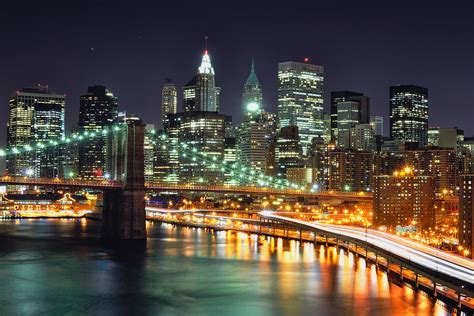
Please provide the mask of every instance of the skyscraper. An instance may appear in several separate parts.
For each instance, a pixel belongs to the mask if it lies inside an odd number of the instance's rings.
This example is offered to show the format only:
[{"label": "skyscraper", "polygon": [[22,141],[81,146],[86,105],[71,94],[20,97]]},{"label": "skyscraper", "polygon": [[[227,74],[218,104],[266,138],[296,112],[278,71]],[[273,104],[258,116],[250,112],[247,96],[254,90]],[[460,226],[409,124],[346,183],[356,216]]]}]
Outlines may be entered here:
[{"label": "skyscraper", "polygon": [[[33,127],[33,133],[36,144],[40,143],[45,144],[65,137],[65,103],[58,102],[56,103],[47,103],[38,102],[34,104]],[[37,148],[36,150],[34,162],[35,163],[34,172],[35,177],[50,178],[59,177],[62,172],[61,159],[62,161],[62,155],[68,153],[62,153],[60,146],[54,146],[46,147],[44,148]]]},{"label": "skyscraper", "polygon": [[[109,126],[117,122],[118,115],[117,111],[118,103],[118,99],[109,91],[103,86],[92,86],[88,88],[88,93],[80,97],[79,131],[84,132],[100,132],[103,127]],[[96,137],[80,144],[79,155],[79,172],[81,177],[86,178],[101,178],[105,174],[106,164],[106,146],[105,137]]]},{"label": "skyscraper", "polygon": [[[262,108],[262,101],[263,97],[260,83],[256,75],[254,64],[252,61],[251,71],[243,87],[242,103],[245,113],[243,122],[238,126],[237,149],[237,156],[240,165],[260,173],[265,173],[267,169],[267,164],[269,153],[269,148],[271,143],[274,139],[276,132],[276,118],[275,114],[267,112]],[[241,182],[246,183],[247,179],[243,178]]]},{"label": "skyscraper", "polygon": [[263,98],[262,89],[259,81],[256,74],[253,60],[252,59],[251,69],[243,88],[242,101],[242,108],[247,110],[251,110],[254,108],[262,108],[263,104]]},{"label": "skyscraper", "polygon": [[177,113],[177,92],[176,85],[169,79],[165,79],[165,82],[162,89],[162,100],[161,104],[162,118],[162,122],[164,122],[166,118],[166,115],[170,114],[174,114]]},{"label": "skyscraper", "polygon": [[396,140],[401,141],[407,144],[411,144],[415,147],[422,148],[426,147],[428,142],[428,89],[413,85],[398,85],[390,87],[390,137]]},{"label": "skyscraper", "polygon": [[[55,121],[55,126],[51,128],[55,130],[58,125],[62,125],[62,131],[64,134],[64,118],[65,96],[49,92],[48,86],[37,85],[39,86],[32,88],[24,88],[14,93],[9,100],[9,119],[7,125],[7,144],[9,148],[18,148],[31,145],[35,139],[35,106],[38,105],[38,110],[46,109],[49,105],[53,108],[62,109],[62,123],[52,117],[50,122]],[[27,152],[6,158],[6,169],[8,174],[16,176],[22,176],[27,175],[32,177],[35,173],[37,160],[33,157],[36,152]],[[49,131],[48,127],[42,124],[49,120],[47,111],[38,114],[38,140],[42,139],[42,136]],[[53,139],[49,138],[48,141]]]},{"label": "skyscraper", "polygon": [[280,177],[287,178],[287,169],[292,168],[296,168],[304,166],[302,159],[302,155],[301,142],[299,138],[298,127],[296,126],[288,126],[281,128],[277,138],[275,152],[275,156],[277,171],[277,175]]},{"label": "skyscraper", "polygon": [[219,112],[219,102],[220,88],[215,85],[215,73],[211,63],[210,57],[206,49],[202,58],[201,64],[198,69],[197,73],[186,85],[183,90],[183,107],[185,112],[190,111],[200,111]]},{"label": "skyscraper", "polygon": [[[339,146],[345,148],[350,142],[349,129],[355,127],[356,124],[370,124],[370,98],[358,92],[346,91],[336,91],[331,93],[331,139],[338,142]],[[341,121],[339,118],[340,114],[338,109],[343,110]],[[344,135],[339,136],[339,130],[342,129]],[[339,141],[344,141],[340,145]],[[350,106],[351,111],[348,111]]]},{"label": "skyscraper", "polygon": [[316,137],[322,137],[324,133],[323,112],[323,93],[324,67],[307,63],[289,62],[279,63],[278,70],[278,77],[279,81],[278,90],[278,113],[280,128],[291,126],[297,126],[302,149],[304,154],[307,152],[313,138]]},{"label": "skyscraper", "polygon": [[224,181],[224,173],[217,163],[224,160],[224,155],[225,122],[227,118],[225,115],[218,114],[214,112],[195,111],[178,114],[180,116],[179,123],[178,144],[187,144],[195,154],[179,155],[179,176],[180,182],[197,184],[201,183],[212,184],[222,184]]}]

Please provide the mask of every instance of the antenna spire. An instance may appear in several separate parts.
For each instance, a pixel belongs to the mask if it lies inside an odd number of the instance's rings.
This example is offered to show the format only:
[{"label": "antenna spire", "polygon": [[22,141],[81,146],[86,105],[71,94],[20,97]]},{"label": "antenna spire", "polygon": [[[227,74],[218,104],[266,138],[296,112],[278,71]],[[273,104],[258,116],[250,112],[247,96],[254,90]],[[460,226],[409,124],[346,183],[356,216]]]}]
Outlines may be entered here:
[{"label": "antenna spire", "polygon": [[208,52],[208,36],[205,36],[205,54],[209,53]]}]

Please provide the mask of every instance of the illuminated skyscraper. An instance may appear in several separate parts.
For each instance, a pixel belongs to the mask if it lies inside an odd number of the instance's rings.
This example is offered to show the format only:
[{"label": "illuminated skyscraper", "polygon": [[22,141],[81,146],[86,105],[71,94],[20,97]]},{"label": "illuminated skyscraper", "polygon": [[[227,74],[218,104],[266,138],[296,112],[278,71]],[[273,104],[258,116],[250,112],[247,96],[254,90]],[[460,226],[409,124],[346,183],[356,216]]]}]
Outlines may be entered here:
[{"label": "illuminated skyscraper", "polygon": [[[261,86],[255,72],[255,68],[252,61],[251,71],[243,87],[242,104],[245,112],[244,121],[238,126],[237,149],[237,155],[239,164],[256,172],[265,173],[267,169],[267,164],[269,153],[269,148],[274,139],[276,132],[276,115],[262,109],[262,93]],[[245,183],[248,180],[244,178],[241,182]]]},{"label": "illuminated skyscraper", "polygon": [[278,77],[279,81],[278,90],[278,110],[279,124],[280,128],[291,126],[297,126],[302,149],[305,155],[314,137],[322,137],[324,133],[323,112],[323,92],[324,70],[323,66],[314,65],[307,63],[289,62],[279,63],[278,70]]},{"label": "illuminated skyscraper", "polygon": [[290,168],[299,168],[304,166],[302,158],[301,142],[299,138],[298,127],[296,126],[287,126],[282,128],[278,134],[275,151],[275,158],[276,162],[277,174],[280,177],[287,178],[287,170]]},{"label": "illuminated skyscraper", "polygon": [[[37,140],[42,140],[44,135],[49,134],[49,129],[46,125],[48,120],[55,125],[50,128],[55,131],[51,135],[59,135],[60,137],[64,135],[64,118],[65,96],[49,92],[47,86],[38,85],[37,87],[22,89],[10,97],[9,104],[9,118],[7,126],[7,144],[9,148],[22,148],[25,146],[32,145],[35,140],[35,106],[42,112],[37,115],[38,123],[37,129],[38,133]],[[33,151],[13,156],[7,157],[6,162],[6,169],[8,174],[16,176],[34,176],[37,162],[36,155],[36,151]],[[51,108],[59,109],[59,114],[55,111],[42,111]],[[56,133],[57,128],[62,129],[62,132]],[[49,137],[48,141],[53,139]],[[51,113],[51,117],[47,116]]]},{"label": "illuminated skyscraper", "polygon": [[224,160],[225,121],[229,117],[213,112],[186,112],[179,114],[178,140],[178,144],[188,144],[190,152],[185,155],[179,155],[179,176],[180,182],[197,184],[201,183],[212,184],[223,184],[224,180],[224,172],[218,164]]},{"label": "illuminated skyscraper", "polygon": [[197,73],[186,85],[183,90],[183,108],[185,112],[190,111],[194,111],[219,112],[219,102],[220,88],[215,86],[215,73],[211,63],[210,57],[206,49],[202,58],[201,64],[198,69]]},{"label": "illuminated skyscraper", "polygon": [[165,79],[165,82],[163,86],[162,93],[162,101],[161,105],[162,117],[162,122],[164,122],[167,114],[173,114],[177,113],[177,94],[176,85],[169,79]]},{"label": "illuminated skyscraper", "polygon": [[390,87],[390,137],[396,140],[401,141],[407,144],[413,144],[414,147],[423,148],[427,146],[428,142],[428,89],[413,85],[399,85]]},{"label": "illuminated skyscraper", "polygon": [[[62,139],[65,135],[65,103],[41,103],[39,102],[34,105],[33,128],[34,139],[37,147],[34,160],[35,164],[34,173],[35,177],[48,178],[52,178],[59,177],[62,172],[62,168],[61,164],[62,156],[69,153],[61,153],[61,146],[48,146],[50,141]],[[44,148],[38,148],[38,143],[45,144]]]},{"label": "illuminated skyscraper", "polygon": [[[100,132],[103,127],[109,126],[117,122],[118,116],[117,110],[118,104],[118,99],[109,91],[103,86],[93,86],[88,88],[88,94],[84,95],[80,97],[80,104],[79,127],[80,132]],[[92,139],[80,144],[79,155],[79,174],[84,178],[101,178],[105,175],[106,163],[106,145],[105,136]]]}]

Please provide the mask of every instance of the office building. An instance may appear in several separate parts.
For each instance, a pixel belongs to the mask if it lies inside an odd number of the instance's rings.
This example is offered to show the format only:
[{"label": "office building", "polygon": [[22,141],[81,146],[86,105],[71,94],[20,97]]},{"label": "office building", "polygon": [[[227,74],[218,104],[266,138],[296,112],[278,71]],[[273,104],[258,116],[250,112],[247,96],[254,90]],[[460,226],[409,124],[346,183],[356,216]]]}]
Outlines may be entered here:
[{"label": "office building", "polygon": [[179,165],[179,176],[180,182],[196,184],[204,183],[209,184],[224,184],[224,174],[220,164],[224,158],[225,121],[229,119],[227,116],[211,112],[195,111],[180,113],[178,132],[178,144],[187,144],[191,151],[178,157]]},{"label": "office building", "polygon": [[[92,86],[88,88],[88,93],[80,97],[79,132],[100,133],[104,127],[109,127],[118,121],[118,114],[117,110],[118,104],[118,99],[109,91],[103,86]],[[101,178],[106,174],[106,147],[105,136],[99,136],[85,142],[81,142],[79,146],[79,175],[84,178],[88,179]]]},{"label": "office building", "polygon": [[324,67],[307,63],[289,62],[285,62],[278,65],[278,107],[279,127],[297,126],[303,154],[306,154],[313,138],[318,137],[322,137],[324,133],[323,112],[323,95]]},{"label": "office building", "polygon": [[413,85],[398,85],[390,87],[390,138],[412,144],[416,148],[423,148],[427,146],[428,142],[428,89]]},{"label": "office building", "polygon": [[166,115],[171,114],[173,114],[177,113],[177,91],[176,86],[171,80],[167,78],[163,86],[162,91],[161,108],[162,116],[162,120],[163,124],[166,119]]},{"label": "office building", "polygon": [[[34,161],[34,176],[42,178],[55,178],[62,175],[62,163],[65,155],[69,154],[63,151],[61,146],[50,146],[52,141],[54,145],[54,141],[59,141],[65,137],[65,102],[49,103],[42,103],[38,102],[34,104],[33,119],[33,134],[36,146]],[[44,144],[43,148],[38,148],[38,144]]]},{"label": "office building", "polygon": [[206,50],[203,55],[201,63],[196,74],[186,85],[183,90],[183,108],[185,112],[191,111],[210,112],[219,112],[219,98],[221,90],[219,87],[216,87],[215,78],[215,73],[211,63],[210,57],[207,50]]},{"label": "office building", "polygon": [[369,97],[363,95],[362,93],[350,91],[335,91],[331,93],[330,115],[331,117],[331,139],[336,142],[338,138],[338,103],[343,102],[354,102],[358,104],[357,108],[358,108],[359,117],[357,122],[365,124],[370,123],[370,101]]},{"label": "office building", "polygon": [[[48,86],[39,85],[32,88],[24,88],[14,93],[9,99],[9,116],[7,126],[7,144],[8,148],[23,148],[31,145],[35,140],[35,115],[34,111],[36,105],[39,110],[45,109],[49,105],[60,110],[64,115],[65,101],[65,95],[56,94],[48,91]],[[38,169],[36,165],[39,162],[35,158],[36,151],[30,151],[11,156],[6,157],[6,173],[13,176],[34,176]],[[45,121],[49,120],[47,110],[38,115],[38,140],[43,139],[44,133],[49,133],[49,129],[44,125]],[[55,117],[50,120],[55,125],[51,127],[54,135],[58,134],[55,131],[59,125],[64,136],[64,116],[61,123]],[[52,115],[57,112],[51,113]]]},{"label": "office building", "polygon": [[280,129],[278,134],[276,143],[275,152],[275,163],[277,170],[276,176],[286,178],[287,176],[287,168],[297,168],[304,167],[302,156],[301,142],[299,137],[298,128],[297,126],[287,126]]}]

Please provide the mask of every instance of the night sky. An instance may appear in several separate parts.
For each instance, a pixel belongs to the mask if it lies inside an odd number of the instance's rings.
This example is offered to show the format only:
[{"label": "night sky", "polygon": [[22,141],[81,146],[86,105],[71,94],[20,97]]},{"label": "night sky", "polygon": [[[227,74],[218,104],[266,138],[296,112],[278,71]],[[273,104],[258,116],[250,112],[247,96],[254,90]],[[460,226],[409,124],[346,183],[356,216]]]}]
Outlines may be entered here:
[{"label": "night sky", "polygon": [[388,129],[388,89],[391,84],[416,84],[430,88],[430,125],[464,128],[468,136],[474,134],[474,5],[472,1],[287,1],[283,4],[268,2],[189,1],[114,1],[88,0],[46,1],[2,1],[0,12],[0,30],[2,45],[0,52],[0,127],[0,148],[5,145],[9,94],[20,88],[40,83],[49,85],[51,91],[67,94],[66,123],[69,128],[78,118],[79,96],[85,93],[89,85],[104,84],[119,98],[119,108],[144,118],[145,122],[158,124],[160,116],[160,95],[164,77],[171,77],[178,85],[179,90],[196,73],[204,47],[204,37],[209,36],[209,50],[216,73],[217,84],[222,87],[221,112],[234,115],[234,121],[239,122],[242,116],[241,93],[251,62],[254,57],[258,76],[263,86],[265,108],[276,112],[277,96],[277,63],[290,60],[300,61],[307,56],[311,62],[325,67],[325,103],[328,108],[330,91],[348,89],[362,92],[372,98],[372,114],[385,116]]}]

